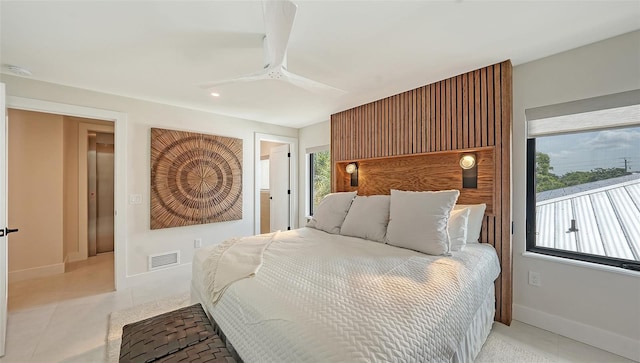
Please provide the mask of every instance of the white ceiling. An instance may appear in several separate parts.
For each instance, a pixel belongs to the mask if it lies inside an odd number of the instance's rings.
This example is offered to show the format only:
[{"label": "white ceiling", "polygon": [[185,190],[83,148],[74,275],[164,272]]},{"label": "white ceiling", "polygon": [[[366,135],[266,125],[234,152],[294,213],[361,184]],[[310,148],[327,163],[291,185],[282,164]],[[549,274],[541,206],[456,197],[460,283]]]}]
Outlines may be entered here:
[{"label": "white ceiling", "polygon": [[212,98],[200,85],[210,82],[255,72],[263,67],[262,40],[264,29],[261,3],[254,1],[42,1],[2,1],[0,5],[0,60],[3,65],[19,65],[32,71],[34,79],[287,126],[300,127],[329,119],[333,113],[507,59],[516,65],[625,33],[640,29],[640,1],[294,1],[299,6],[288,48],[288,69],[299,75],[346,90],[348,94],[337,97],[320,96],[282,82],[272,80],[219,86],[220,98]]}]

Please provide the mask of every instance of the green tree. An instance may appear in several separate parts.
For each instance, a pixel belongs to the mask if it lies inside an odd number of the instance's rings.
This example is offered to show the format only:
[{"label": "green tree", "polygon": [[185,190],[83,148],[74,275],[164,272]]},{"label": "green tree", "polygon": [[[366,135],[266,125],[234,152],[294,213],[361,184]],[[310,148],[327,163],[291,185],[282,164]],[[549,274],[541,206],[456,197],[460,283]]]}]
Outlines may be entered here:
[{"label": "green tree", "polygon": [[540,192],[578,185],[601,180],[609,179],[631,174],[623,168],[596,168],[589,171],[576,171],[568,172],[560,177],[550,172],[554,169],[551,165],[549,155],[541,152],[536,152],[536,192]]},{"label": "green tree", "polygon": [[578,171],[573,172],[569,172],[563,175],[560,180],[564,186],[571,186],[583,184],[592,181],[592,176],[590,172]]},{"label": "green tree", "polygon": [[546,175],[550,174],[550,171],[554,169],[550,165],[550,158],[548,154],[540,152],[536,152],[536,174],[539,175]]},{"label": "green tree", "polygon": [[553,168],[550,164],[550,158],[548,154],[540,152],[536,152],[536,191],[537,193],[545,191],[550,190],[556,189],[564,187],[564,184],[560,181],[558,176],[552,173]]},{"label": "green tree", "polygon": [[626,168],[597,168],[591,170],[592,177],[592,181],[608,179],[628,175],[632,174],[624,169]]},{"label": "green tree", "polygon": [[322,151],[320,152],[313,153],[313,189],[314,193],[313,198],[314,210],[325,195],[329,194],[331,190],[331,160],[329,151]]}]

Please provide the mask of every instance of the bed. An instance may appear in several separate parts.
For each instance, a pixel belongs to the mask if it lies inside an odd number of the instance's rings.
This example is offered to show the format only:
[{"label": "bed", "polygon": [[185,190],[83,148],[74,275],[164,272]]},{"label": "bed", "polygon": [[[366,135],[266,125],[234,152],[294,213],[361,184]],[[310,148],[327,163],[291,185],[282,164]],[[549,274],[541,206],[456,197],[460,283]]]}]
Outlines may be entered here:
[{"label": "bed", "polygon": [[494,281],[501,271],[496,252],[491,245],[483,243],[467,243],[464,249],[440,255],[431,255],[377,241],[327,232],[321,229],[304,227],[300,229],[244,238],[238,241],[250,244],[265,241],[259,268],[250,278],[243,278],[231,284],[214,299],[211,282],[211,255],[220,254],[220,246],[212,246],[198,250],[193,260],[192,299],[202,304],[244,362],[471,362],[480,350],[490,331],[494,318],[495,306]]}]

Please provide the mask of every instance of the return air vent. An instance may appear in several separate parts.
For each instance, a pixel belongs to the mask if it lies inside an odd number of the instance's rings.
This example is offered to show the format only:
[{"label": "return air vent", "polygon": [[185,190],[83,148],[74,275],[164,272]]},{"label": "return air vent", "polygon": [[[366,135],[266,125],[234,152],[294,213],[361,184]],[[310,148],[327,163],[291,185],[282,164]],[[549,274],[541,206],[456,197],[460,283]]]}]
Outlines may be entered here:
[{"label": "return air vent", "polygon": [[180,264],[180,251],[173,251],[166,253],[153,255],[149,255],[148,260],[148,269],[153,270],[167,267]]}]

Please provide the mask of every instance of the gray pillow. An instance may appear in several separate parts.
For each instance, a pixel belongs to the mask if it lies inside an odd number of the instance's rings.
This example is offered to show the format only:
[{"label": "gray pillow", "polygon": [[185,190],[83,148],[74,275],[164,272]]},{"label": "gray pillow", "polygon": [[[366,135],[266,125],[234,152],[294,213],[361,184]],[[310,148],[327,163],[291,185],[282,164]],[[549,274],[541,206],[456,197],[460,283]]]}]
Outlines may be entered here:
[{"label": "gray pillow", "polygon": [[448,219],[459,194],[458,190],[419,192],[412,192],[391,190],[390,209],[390,218],[386,238],[388,244],[421,252],[432,255],[448,255],[450,251],[450,243],[448,231]]},{"label": "gray pillow", "polygon": [[448,223],[448,231],[450,239],[451,251],[462,251],[466,244],[468,231],[468,220],[470,212],[470,208],[465,208],[463,209],[455,209],[451,211]]},{"label": "gray pillow", "polygon": [[319,204],[311,220],[306,226],[322,230],[328,233],[338,234],[353,200],[358,192],[344,192],[342,193],[330,193],[323,198]]},{"label": "gray pillow", "polygon": [[352,236],[379,242],[384,243],[389,219],[390,196],[386,195],[376,195],[372,196],[356,196],[348,212],[340,230],[340,234],[347,236]]}]

